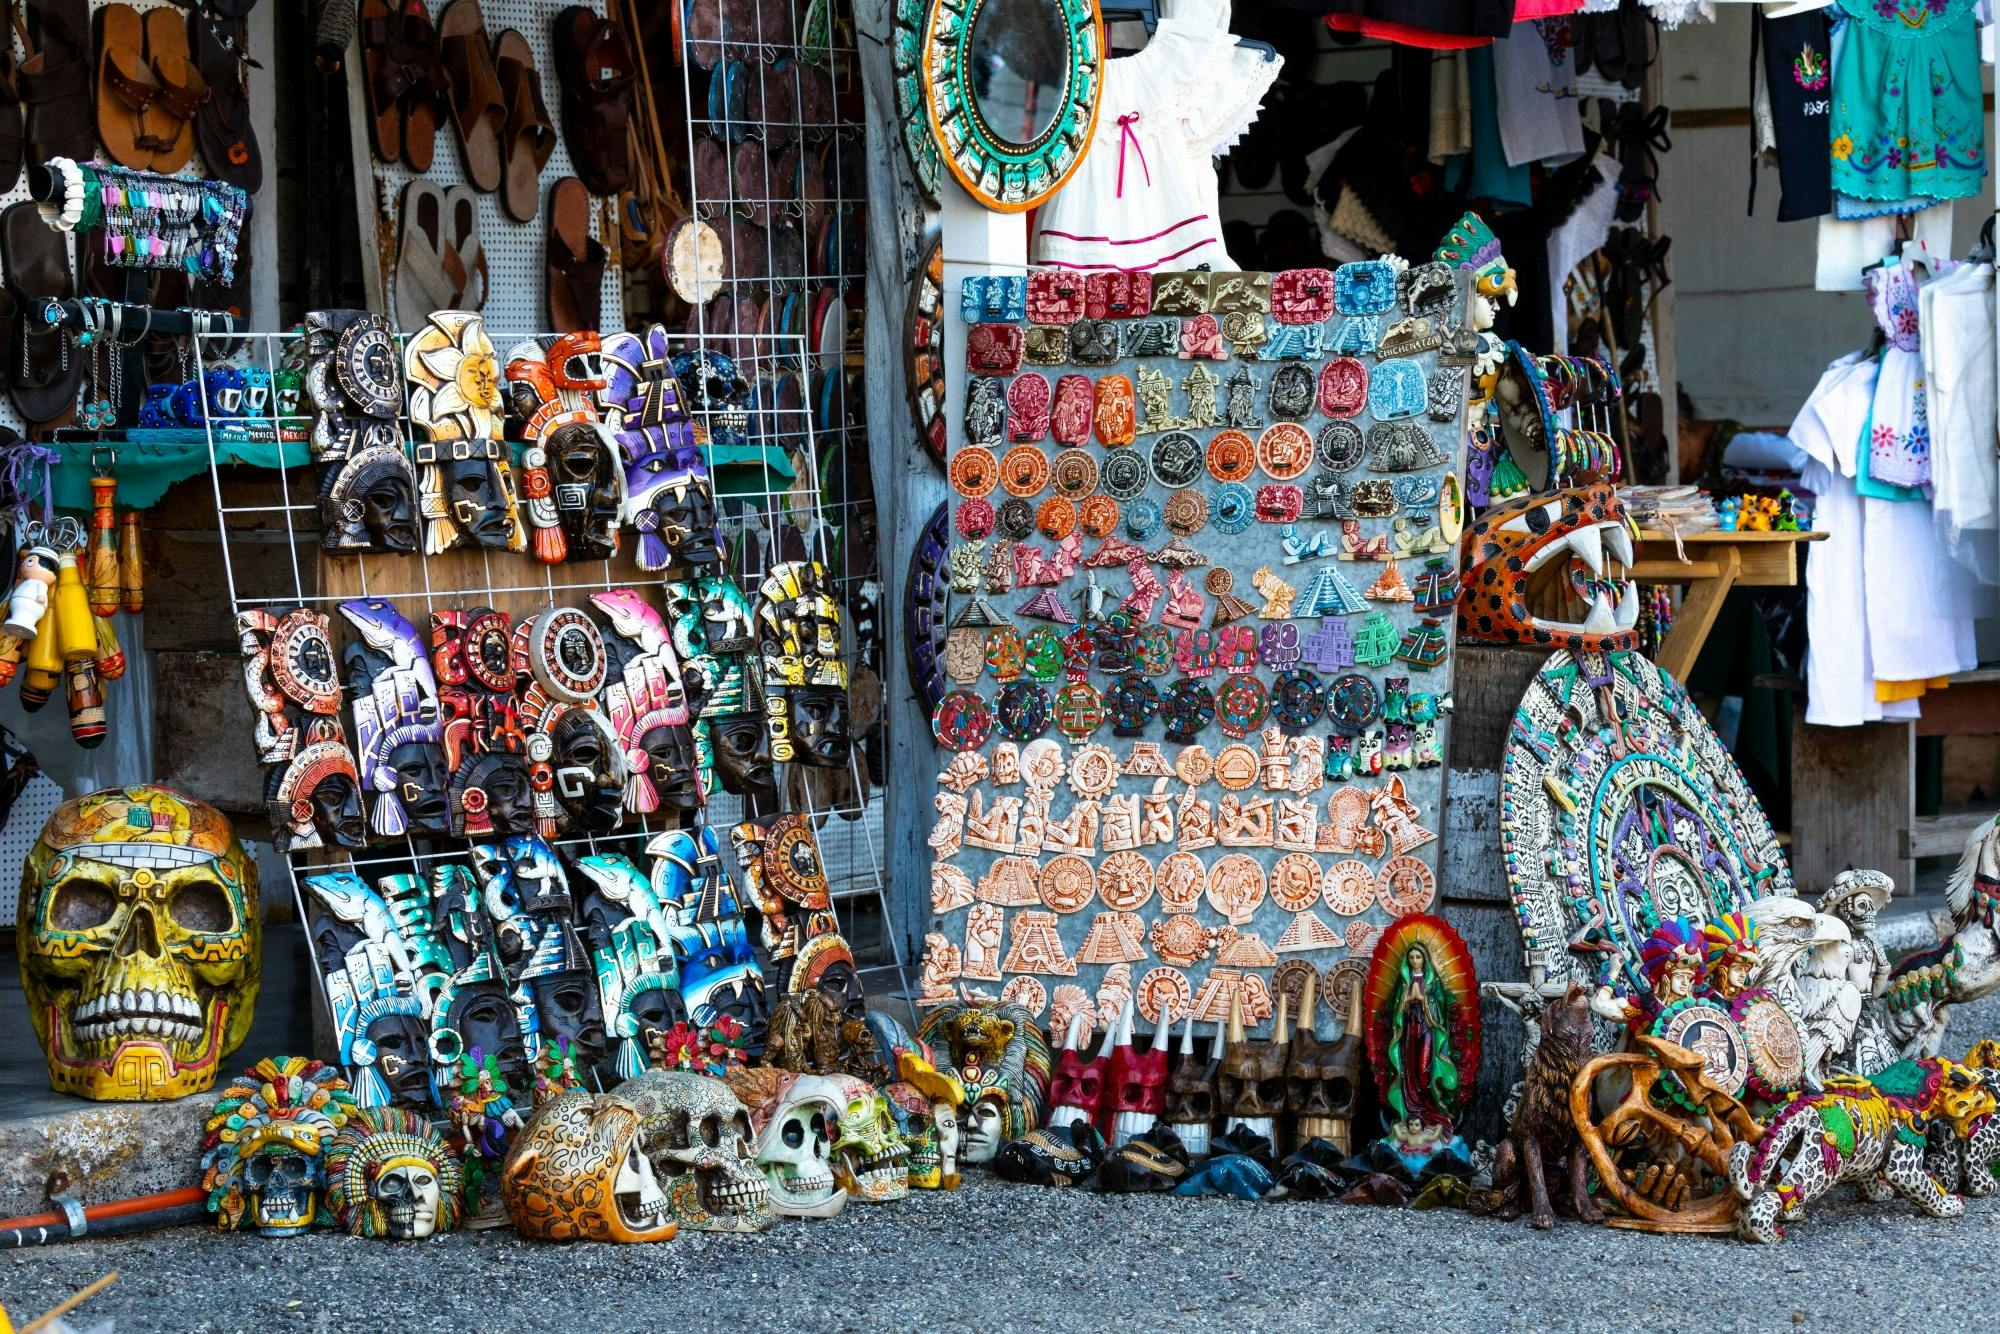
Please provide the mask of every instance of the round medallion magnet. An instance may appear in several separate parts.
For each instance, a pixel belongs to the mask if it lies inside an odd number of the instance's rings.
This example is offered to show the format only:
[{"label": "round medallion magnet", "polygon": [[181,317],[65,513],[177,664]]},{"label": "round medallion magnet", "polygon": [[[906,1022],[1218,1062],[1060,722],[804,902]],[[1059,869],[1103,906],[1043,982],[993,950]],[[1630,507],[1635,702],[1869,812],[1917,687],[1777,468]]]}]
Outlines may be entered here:
[{"label": "round medallion magnet", "polygon": [[1328,713],[1342,729],[1350,733],[1357,733],[1380,719],[1380,700],[1373,683],[1365,675],[1350,672],[1335,678],[1329,690]]},{"label": "round medallion magnet", "polygon": [[1080,799],[1088,800],[1102,798],[1115,790],[1119,779],[1119,764],[1115,755],[1105,746],[1093,743],[1079,746],[1069,759],[1069,785],[1073,793]]},{"label": "round medallion magnet", "polygon": [[1193,852],[1177,851],[1162,859],[1155,876],[1155,890],[1164,908],[1173,913],[1188,913],[1194,911],[1206,887],[1206,868],[1200,857]]},{"label": "round medallion magnet", "polygon": [[1303,475],[1311,465],[1314,455],[1314,443],[1311,434],[1295,422],[1279,422],[1267,428],[1259,439],[1257,447],[1258,462],[1263,471],[1275,481],[1289,482]]},{"label": "round medallion magnet", "polygon": [[1230,791],[1244,791],[1256,783],[1260,770],[1259,758],[1254,750],[1244,744],[1232,744],[1224,747],[1217,755],[1214,762],[1214,777],[1221,787]]},{"label": "round medallion magnet", "polygon": [[1160,696],[1153,683],[1136,673],[1123,673],[1109,688],[1107,698],[1114,736],[1135,737],[1142,735],[1147,724],[1160,707]]},{"label": "round medallion magnet", "polygon": [[1345,917],[1360,916],[1374,904],[1377,892],[1376,875],[1366,862],[1356,859],[1336,861],[1327,868],[1321,884],[1321,897],[1331,911]]},{"label": "round medallion magnet", "polygon": [[1282,961],[1273,969],[1271,987],[1274,996],[1287,1002],[1289,1014],[1299,1014],[1306,980],[1311,978],[1317,990],[1320,975],[1317,967],[1303,959],[1294,957]]},{"label": "round medallion magnet", "polygon": [[1095,893],[1095,875],[1089,862],[1079,855],[1064,854],[1055,857],[1042,866],[1038,878],[1038,893],[1043,904],[1057,913],[1074,913],[1090,902]]},{"label": "round medallion magnet", "polygon": [[1194,535],[1208,524],[1208,504],[1205,496],[1191,489],[1184,489],[1175,492],[1169,497],[1164,508],[1164,518],[1168,530],[1178,536],[1185,537]]},{"label": "round medallion magnet", "polygon": [[1216,718],[1216,699],[1209,687],[1197,681],[1183,680],[1174,684],[1163,702],[1161,713],[1167,738],[1179,744],[1188,744]]},{"label": "round medallion magnet", "polygon": [[[1741,1091],[1749,1075],[1750,1057],[1740,1028],[1717,1001],[1707,998],[1688,998],[1667,1007],[1653,1023],[1652,1034],[1702,1055],[1707,1078],[1732,1097]],[[1685,1106],[1692,1101],[1677,1081],[1662,1080],[1660,1085]]]},{"label": "round medallion magnet", "polygon": [[1157,535],[1164,520],[1160,505],[1150,498],[1143,497],[1127,504],[1123,512],[1125,532],[1136,542],[1147,542]]},{"label": "round medallion magnet", "polygon": [[1048,992],[1039,979],[1031,976],[1020,975],[1012,978],[1002,987],[1001,1003],[1023,1006],[1036,1020],[1040,1018],[1048,1004]]},{"label": "round medallion magnet", "polygon": [[1021,498],[1012,498],[1003,503],[998,510],[996,520],[997,527],[1002,536],[1017,541],[1026,538],[1034,529],[1035,508],[1028,500]]},{"label": "round medallion magnet", "polygon": [[1126,850],[1106,855],[1097,869],[1097,894],[1106,907],[1118,911],[1135,911],[1151,899],[1155,891],[1154,868],[1144,855],[1136,851]]},{"label": "round medallion magnet", "polygon": [[1250,436],[1240,430],[1231,429],[1218,432],[1209,442],[1206,453],[1206,465],[1210,474],[1219,482],[1241,482],[1253,475],[1257,464],[1257,448]]},{"label": "round medallion magnet", "polygon": [[1336,473],[1350,472],[1361,464],[1367,453],[1365,438],[1360,430],[1353,422],[1335,421],[1320,429],[1316,444],[1316,457],[1322,466]]},{"label": "round medallion magnet", "polygon": [[1085,498],[1077,505],[1077,520],[1079,529],[1088,536],[1099,539],[1109,536],[1116,528],[1119,517],[1119,510],[1115,501],[1105,494],[1095,494]]},{"label": "round medallion magnet", "polygon": [[530,666],[535,678],[553,697],[578,705],[593,700],[605,681],[609,664],[603,637],[589,617],[576,608],[551,608],[538,615],[532,624],[529,637]]},{"label": "round medallion magnet", "polygon": [[954,522],[960,535],[970,540],[981,540],[992,532],[996,518],[995,510],[990,502],[982,498],[966,498],[957,507]]},{"label": "round medallion magnet", "polygon": [[1041,626],[1029,631],[1022,639],[1022,671],[1030,680],[1045,684],[1054,682],[1063,676],[1066,663],[1066,657],[1062,642],[1053,627]]},{"label": "round medallion magnet", "polygon": [[1309,668],[1296,668],[1280,675],[1272,692],[1271,715],[1288,736],[1302,735],[1314,726],[1324,714],[1327,706],[1327,691],[1317,674]]},{"label": "round medallion magnet", "polygon": [[1284,421],[1297,422],[1305,420],[1312,413],[1315,399],[1315,380],[1310,368],[1298,363],[1285,363],[1274,372],[1269,383],[1268,399],[1271,416]]},{"label": "round medallion magnet", "polygon": [[1190,914],[1175,914],[1155,921],[1149,933],[1155,954],[1164,962],[1184,966],[1194,964],[1207,956],[1212,946],[1213,932]]},{"label": "round medallion magnet", "polygon": [[1263,724],[1269,713],[1269,694],[1264,684],[1257,676],[1249,674],[1233,674],[1224,681],[1215,696],[1215,714],[1225,735],[1239,739]]},{"label": "round medallion magnet", "polygon": [[1050,724],[1053,710],[1049,692],[1042,686],[1026,682],[1015,682],[1002,688],[995,702],[995,712],[1000,728],[1016,741],[1027,741],[1041,736]]},{"label": "round medallion magnet", "polygon": [[318,615],[297,611],[281,619],[271,640],[268,660],[274,681],[285,696],[300,705],[308,713],[329,715],[338,713],[340,697],[336,655],[326,625]]},{"label": "round medallion magnet", "polygon": [[991,451],[981,446],[966,446],[955,452],[950,463],[950,479],[954,488],[960,495],[970,498],[984,497],[992,491],[999,481],[999,468],[997,460]]},{"label": "round medallion magnet", "polygon": [[1145,1024],[1158,1025],[1164,1019],[1170,1023],[1180,1023],[1191,1011],[1192,994],[1191,985],[1186,975],[1176,968],[1163,966],[1153,968],[1141,977],[1136,987],[1136,1003]]},{"label": "round medallion magnet", "polygon": [[999,469],[1000,483],[1010,495],[1023,498],[1035,497],[1046,488],[1050,477],[1050,464],[1047,456],[1037,445],[1024,444],[1011,447],[1000,460]]},{"label": "round medallion magnet", "polygon": [[1055,719],[1058,730],[1073,743],[1083,741],[1099,730],[1105,719],[1105,703],[1097,687],[1086,681],[1070,681],[1059,689],[1054,700]]},{"label": "round medallion magnet", "polygon": [[1176,756],[1175,767],[1176,776],[1191,787],[1198,786],[1208,781],[1214,774],[1214,764],[1205,747],[1197,744],[1187,746]]},{"label": "round medallion magnet", "polygon": [[1155,477],[1164,488],[1177,489],[1192,485],[1201,473],[1203,465],[1203,449],[1194,436],[1182,431],[1174,431],[1162,435],[1154,443],[1150,452],[1151,466]]},{"label": "round medallion magnet", "polygon": [[1255,517],[1254,498],[1249,488],[1239,482],[1228,482],[1217,486],[1210,500],[1210,524],[1217,532],[1227,536],[1239,534],[1250,527]]},{"label": "round medallion magnet", "polygon": [[1106,494],[1119,501],[1130,501],[1144,493],[1150,479],[1146,460],[1133,451],[1114,451],[1107,455],[1100,466],[1099,479]]},{"label": "round medallion magnet", "polygon": [[1051,496],[1044,500],[1036,512],[1036,528],[1041,535],[1054,541],[1059,541],[1069,536],[1076,526],[1076,509],[1071,501],[1061,496]]},{"label": "round medallion magnet", "polygon": [[1377,892],[1382,905],[1394,916],[1399,917],[1424,911],[1433,901],[1436,876],[1422,859],[1406,855],[1391,858],[1377,875]]},{"label": "round medallion magnet", "polygon": [[1731,1002],[1731,1014],[1743,1034],[1749,1059],[1748,1082],[1754,1092],[1769,1100],[1779,1101],[1802,1084],[1804,1072],[1804,1053],[1797,1024],[1772,992],[1762,988],[1745,988]]},{"label": "round medallion magnet", "polygon": [[932,724],[934,735],[939,744],[950,750],[962,752],[976,750],[985,744],[993,732],[994,716],[984,698],[971,690],[955,690],[945,694],[933,712]]},{"label": "round medallion magnet", "polygon": [[1295,913],[1309,910],[1319,900],[1322,875],[1320,867],[1312,857],[1301,853],[1290,853],[1278,859],[1270,872],[1270,896],[1273,903],[1286,911]]},{"label": "round medallion magnet", "polygon": [[1268,894],[1265,870],[1254,858],[1241,854],[1231,854],[1219,858],[1209,869],[1206,894],[1210,906],[1230,923],[1239,926],[1248,924]]},{"label": "round medallion magnet", "polygon": [[1052,465],[1052,484],[1056,495],[1073,500],[1079,500],[1091,494],[1098,485],[1099,467],[1096,461],[1088,452],[1078,449],[1065,449],[1057,455]]},{"label": "round medallion magnet", "polygon": [[1042,738],[1030,742],[1021,749],[1020,764],[1023,781],[1028,788],[1036,792],[1052,793],[1062,782],[1067,767],[1063,745],[1054,739]]}]

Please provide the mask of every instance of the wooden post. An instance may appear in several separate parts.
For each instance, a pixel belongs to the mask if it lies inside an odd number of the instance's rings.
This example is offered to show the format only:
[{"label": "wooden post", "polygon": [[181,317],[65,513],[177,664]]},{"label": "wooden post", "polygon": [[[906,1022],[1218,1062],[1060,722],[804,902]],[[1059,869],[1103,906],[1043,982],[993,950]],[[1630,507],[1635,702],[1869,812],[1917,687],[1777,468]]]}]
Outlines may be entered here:
[{"label": "wooden post", "polygon": [[[884,617],[892,645],[903,643],[905,585],[910,557],[924,523],[948,494],[947,482],[921,445],[909,399],[904,323],[910,288],[932,220],[916,186],[900,138],[890,54],[893,37],[893,0],[856,0],[855,9],[863,91],[868,194],[864,351],[871,483],[877,500]],[[928,718],[910,682],[906,651],[890,651],[885,662],[885,724],[890,747],[889,775],[883,794],[883,851],[889,932],[899,934],[899,956],[914,967],[930,919],[928,834],[938,764]]]},{"label": "wooden post", "polygon": [[1840,872],[1851,867],[1879,869],[1892,877],[1901,893],[1913,892],[1914,860],[1906,855],[1903,840],[1914,819],[1914,746],[1910,722],[1883,722],[1839,728],[1806,725],[1803,698],[1799,697],[1792,735],[1793,811],[1790,862],[1797,895],[1815,899]]}]

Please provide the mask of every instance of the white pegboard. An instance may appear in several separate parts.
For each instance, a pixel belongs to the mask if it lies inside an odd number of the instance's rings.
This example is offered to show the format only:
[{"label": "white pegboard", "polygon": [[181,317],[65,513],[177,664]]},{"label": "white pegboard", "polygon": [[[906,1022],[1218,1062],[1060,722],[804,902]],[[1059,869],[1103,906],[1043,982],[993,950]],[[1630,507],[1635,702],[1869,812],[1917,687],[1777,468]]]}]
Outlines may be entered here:
[{"label": "white pegboard", "polygon": [[[0,866],[17,867],[25,862],[47,820],[66,798],[62,788],[46,776],[38,774],[26,784],[8,815],[4,828],[0,828]],[[19,877],[0,877],[0,921],[14,921],[18,910]]]},{"label": "white pegboard", "polygon": [[[510,27],[522,33],[533,53],[549,117],[557,136],[556,147],[539,174],[536,217],[524,224],[513,221],[501,207],[500,192],[477,194],[479,229],[489,275],[488,293],[481,311],[490,329],[546,329],[550,324],[545,308],[548,191],[560,178],[575,175],[563,131],[561,84],[554,58],[552,24],[565,5],[545,0],[481,0],[488,43]],[[356,190],[362,238],[376,240],[373,254],[363,254],[369,309],[388,313],[398,329],[406,333],[418,328],[430,312],[400,312],[393,309],[394,267],[401,236],[401,204],[404,187],[417,176],[405,163],[385,163],[374,154],[359,26],[349,47],[347,87],[356,182],[372,181],[373,188]],[[608,251],[601,288],[601,330],[624,330],[622,275],[615,229],[606,236],[601,206],[592,208],[591,231]],[[439,127],[432,165],[424,177],[443,190],[468,182],[457,130],[447,115]],[[445,6],[437,0],[427,0],[434,23]],[[591,0],[586,7],[603,16],[603,0]]]}]

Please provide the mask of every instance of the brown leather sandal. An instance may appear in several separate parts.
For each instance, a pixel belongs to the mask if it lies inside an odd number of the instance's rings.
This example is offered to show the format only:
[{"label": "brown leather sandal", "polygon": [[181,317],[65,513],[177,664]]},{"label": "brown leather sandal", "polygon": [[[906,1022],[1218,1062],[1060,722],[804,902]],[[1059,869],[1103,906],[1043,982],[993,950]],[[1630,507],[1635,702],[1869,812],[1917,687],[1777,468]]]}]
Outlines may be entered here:
[{"label": "brown leather sandal", "polygon": [[508,111],[502,139],[504,185],[500,199],[505,212],[518,223],[532,221],[539,203],[539,174],[556,148],[556,134],[550,121],[532,51],[525,37],[518,30],[506,29],[498,37],[494,53],[498,77]]},{"label": "brown leather sandal", "polygon": [[433,162],[437,130],[450,114],[450,82],[443,65],[438,34],[423,0],[401,0],[401,51],[417,75],[401,96],[403,159],[417,173],[428,172]]},{"label": "brown leather sandal", "polygon": [[189,44],[186,16],[175,6],[150,9],[144,16],[146,59],[159,89],[150,109],[157,114],[151,143],[141,142],[139,146],[152,150],[151,170],[167,175],[182,170],[192,158],[196,143],[195,117],[210,97],[208,86],[194,60]]},{"label": "brown leather sandal", "polygon": [[551,331],[565,333],[597,330],[601,311],[601,288],[607,249],[589,233],[594,201],[584,182],[572,176],[557,181],[549,193],[545,291]]},{"label": "brown leather sandal", "polygon": [[553,26],[554,49],[561,90],[564,139],[578,177],[595,193],[609,196],[625,189],[629,179],[629,135],[635,67],[623,28],[580,5],[573,5],[558,13]]},{"label": "brown leather sandal", "polygon": [[[26,7],[35,20],[20,36],[27,54],[18,71],[17,85],[24,109],[28,159],[39,164],[57,155],[84,162],[95,155],[98,137],[94,116],[90,66],[92,48],[86,0],[26,0]],[[22,27],[18,10],[12,19],[17,31]]]},{"label": "brown leather sandal", "polygon": [[404,127],[401,99],[421,74],[402,44],[402,27],[390,0],[361,0],[359,20],[372,148],[379,159],[390,164],[402,160]]},{"label": "brown leather sandal", "polygon": [[254,195],[264,179],[261,151],[249,113],[248,63],[244,50],[245,33],[241,22],[219,18],[198,10],[189,15],[188,22],[201,71],[211,94],[196,116],[195,126],[198,144],[209,173]]},{"label": "brown leather sandal", "polygon": [[129,4],[118,3],[106,6],[97,13],[98,79],[96,102],[97,135],[114,162],[136,170],[151,170],[159,138],[146,119],[161,91],[144,54],[145,34],[143,17]]},{"label": "brown leather sandal", "polygon": [[501,145],[508,116],[478,0],[452,0],[440,16],[438,30],[444,65],[450,77],[453,117],[460,139],[465,176],[481,192],[490,193],[499,189],[503,179]]}]

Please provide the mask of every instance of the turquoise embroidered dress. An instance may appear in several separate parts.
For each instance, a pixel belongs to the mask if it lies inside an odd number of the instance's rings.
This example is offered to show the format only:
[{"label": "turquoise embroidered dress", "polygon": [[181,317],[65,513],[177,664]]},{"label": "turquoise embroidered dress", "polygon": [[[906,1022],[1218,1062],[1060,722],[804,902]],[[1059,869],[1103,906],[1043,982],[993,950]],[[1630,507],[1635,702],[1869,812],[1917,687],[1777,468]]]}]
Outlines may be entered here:
[{"label": "turquoise embroidered dress", "polygon": [[1945,200],[1978,194],[1987,168],[1975,0],[1838,0],[1848,22],[1834,69],[1831,133],[1832,185],[1836,192],[1866,201]]}]

